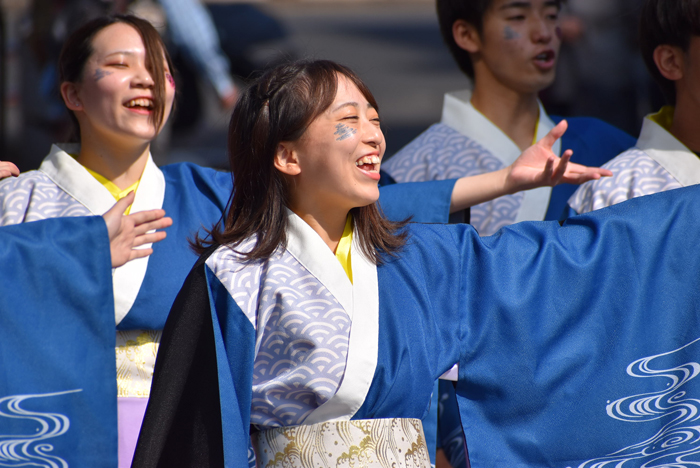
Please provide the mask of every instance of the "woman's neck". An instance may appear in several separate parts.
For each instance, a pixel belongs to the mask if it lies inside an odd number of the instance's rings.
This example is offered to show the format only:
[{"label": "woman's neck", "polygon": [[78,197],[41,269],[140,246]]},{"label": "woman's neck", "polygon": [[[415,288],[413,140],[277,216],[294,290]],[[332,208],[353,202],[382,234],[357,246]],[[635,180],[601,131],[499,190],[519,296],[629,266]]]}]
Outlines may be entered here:
[{"label": "woman's neck", "polygon": [[539,104],[536,93],[521,93],[504,86],[493,79],[491,80],[483,80],[476,85],[473,92],[471,102],[474,107],[499,128],[522,150],[532,145],[536,130],[539,117]]},{"label": "woman's neck", "polygon": [[345,227],[348,213],[341,210],[336,210],[332,211],[328,210],[308,208],[300,204],[290,204],[290,209],[311,227],[323,240],[333,253],[335,253]]},{"label": "woman's neck", "polygon": [[134,145],[125,145],[96,139],[84,136],[81,140],[81,149],[76,159],[82,165],[106,178],[121,189],[126,189],[138,181],[142,175],[150,153],[150,142]]}]

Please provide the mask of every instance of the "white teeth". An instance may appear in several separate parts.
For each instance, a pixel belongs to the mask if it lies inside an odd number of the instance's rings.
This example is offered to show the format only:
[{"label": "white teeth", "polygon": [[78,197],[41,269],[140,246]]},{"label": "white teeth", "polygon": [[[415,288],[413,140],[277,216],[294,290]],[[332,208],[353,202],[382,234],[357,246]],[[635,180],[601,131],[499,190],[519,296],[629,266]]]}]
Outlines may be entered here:
[{"label": "white teeth", "polygon": [[141,99],[134,99],[130,100],[127,104],[127,107],[143,107],[151,109],[152,105],[152,101],[149,99],[143,98],[139,98]]},{"label": "white teeth", "polygon": [[364,156],[356,161],[356,166],[359,166],[367,164],[372,164],[370,165],[378,164],[381,162],[380,158],[377,156]]}]

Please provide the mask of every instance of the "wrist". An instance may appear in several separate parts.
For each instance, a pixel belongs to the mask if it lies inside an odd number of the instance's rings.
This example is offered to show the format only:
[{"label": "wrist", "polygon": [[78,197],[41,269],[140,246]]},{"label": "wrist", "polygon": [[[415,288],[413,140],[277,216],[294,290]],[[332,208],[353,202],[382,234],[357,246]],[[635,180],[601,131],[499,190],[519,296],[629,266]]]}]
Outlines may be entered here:
[{"label": "wrist", "polygon": [[497,171],[498,179],[500,182],[502,190],[501,190],[504,195],[510,195],[522,190],[512,178],[512,164],[506,167]]}]

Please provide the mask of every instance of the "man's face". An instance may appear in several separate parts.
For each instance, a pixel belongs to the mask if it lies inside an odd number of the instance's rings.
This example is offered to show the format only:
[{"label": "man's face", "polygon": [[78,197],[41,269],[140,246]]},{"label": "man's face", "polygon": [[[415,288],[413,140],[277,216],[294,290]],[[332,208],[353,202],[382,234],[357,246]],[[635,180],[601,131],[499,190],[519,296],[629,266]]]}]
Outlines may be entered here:
[{"label": "man's face", "polygon": [[556,61],[560,46],[559,13],[558,3],[553,0],[493,0],[483,19],[483,29],[476,42],[477,52],[471,56],[482,63],[475,65],[476,79],[492,79],[511,89],[525,93],[536,93],[550,85],[554,81]]}]

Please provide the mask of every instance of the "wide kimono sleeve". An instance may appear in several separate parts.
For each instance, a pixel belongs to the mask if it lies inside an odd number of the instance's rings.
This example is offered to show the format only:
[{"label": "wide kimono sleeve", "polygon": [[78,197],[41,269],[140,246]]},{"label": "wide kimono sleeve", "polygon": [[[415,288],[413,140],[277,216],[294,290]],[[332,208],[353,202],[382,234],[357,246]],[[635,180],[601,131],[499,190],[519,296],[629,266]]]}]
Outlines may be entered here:
[{"label": "wide kimono sleeve", "polygon": [[75,217],[39,221],[0,228],[0,466],[69,466],[112,467],[117,457],[117,420],[114,347],[115,343],[110,249],[106,226],[101,217]]},{"label": "wide kimono sleeve", "polygon": [[380,187],[380,193],[379,204],[387,218],[393,221],[401,221],[410,217],[412,222],[423,223],[447,223],[450,218],[450,209],[452,193],[456,180],[441,180],[435,181],[400,183],[395,183]]},{"label": "wide kimono sleeve", "polygon": [[615,206],[569,219],[561,228],[557,223],[524,223],[506,228],[490,238],[477,239],[467,230],[461,230],[463,254],[466,260],[468,292],[465,298],[465,334],[459,366],[458,400],[472,467],[562,467],[695,466],[700,458],[700,379],[700,289],[698,285],[700,268],[699,187],[692,187],[635,199]]},{"label": "wide kimono sleeve", "polygon": [[249,434],[255,335],[253,326],[205,263],[214,249],[209,249],[194,266],[176,299],[165,326],[156,365],[149,403],[142,427],[132,467],[169,467],[173,466],[194,467],[248,467],[250,440]]}]

